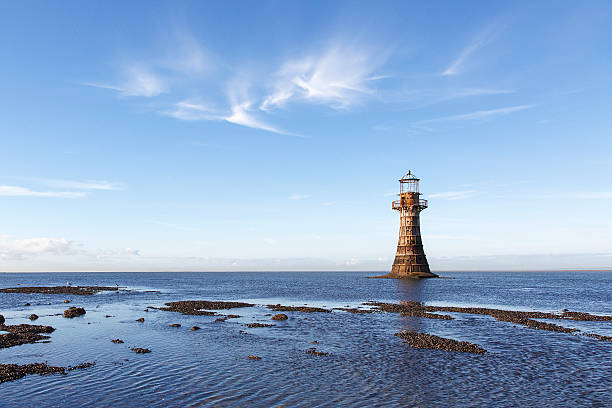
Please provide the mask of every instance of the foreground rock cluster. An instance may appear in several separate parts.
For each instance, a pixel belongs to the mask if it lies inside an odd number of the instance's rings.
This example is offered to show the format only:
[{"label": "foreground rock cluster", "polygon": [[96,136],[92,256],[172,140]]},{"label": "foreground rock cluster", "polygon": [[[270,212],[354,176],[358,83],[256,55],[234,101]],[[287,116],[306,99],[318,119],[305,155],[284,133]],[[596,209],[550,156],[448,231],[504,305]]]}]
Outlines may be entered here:
[{"label": "foreground rock cluster", "polygon": [[67,374],[67,371],[86,368],[93,366],[96,363],[85,363],[70,367],[66,367],[50,366],[45,363],[34,363],[32,364],[21,365],[13,364],[0,364],[0,383],[16,380],[32,374],[44,375],[55,374]]},{"label": "foreground rock cluster", "polygon": [[25,344],[29,344],[39,342],[39,341],[51,338],[42,334],[43,333],[47,334],[51,333],[55,330],[52,326],[30,325],[26,324],[16,325],[6,325],[2,324],[0,327],[0,331],[5,331],[9,333],[0,335],[0,348],[6,348]]}]

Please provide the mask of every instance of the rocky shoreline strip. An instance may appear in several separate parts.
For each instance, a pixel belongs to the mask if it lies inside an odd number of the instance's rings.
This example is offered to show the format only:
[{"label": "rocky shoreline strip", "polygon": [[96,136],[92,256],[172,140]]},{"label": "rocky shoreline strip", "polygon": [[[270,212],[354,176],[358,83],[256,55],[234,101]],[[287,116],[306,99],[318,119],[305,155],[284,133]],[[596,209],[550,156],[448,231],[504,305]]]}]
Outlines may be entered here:
[{"label": "rocky shoreline strip", "polygon": [[28,375],[38,374],[39,375],[61,374],[66,375],[68,371],[87,368],[95,365],[95,363],[91,363],[83,363],[76,366],[66,367],[50,366],[45,363],[35,363],[23,365],[13,364],[0,364],[0,384],[6,382],[13,381],[24,377]]},{"label": "rocky shoreline strip", "polygon": [[174,302],[165,303],[166,307],[155,308],[153,307],[150,308],[166,311],[178,312],[184,315],[206,315],[210,316],[218,314],[209,310],[221,310],[237,308],[250,307],[255,306],[254,304],[239,302],[211,301],[176,301]]},{"label": "rocky shoreline strip", "polygon": [[49,287],[24,287],[6,288],[0,289],[0,293],[12,293],[35,294],[61,294],[84,295],[92,295],[104,291],[118,291],[120,287],[94,286],[53,286]]},{"label": "rocky shoreline strip", "polygon": [[455,351],[482,354],[486,353],[486,350],[475,344],[464,341],[459,341],[424,333],[417,332],[412,330],[406,330],[395,334],[395,336],[400,337],[413,348],[442,350],[447,351]]},{"label": "rocky shoreline strip", "polygon": [[565,333],[569,333],[580,332],[580,330],[561,326],[556,324],[538,321],[532,319],[548,319],[582,321],[612,321],[612,316],[596,315],[580,312],[570,312],[565,310],[560,314],[534,311],[530,312],[505,310],[499,309],[444,306],[426,306],[419,302],[409,301],[396,304],[370,301],[363,304],[373,306],[382,311],[386,312],[399,313],[405,316],[413,316],[431,318],[453,319],[451,316],[434,314],[434,312],[449,312],[481,315],[485,315],[493,317],[497,320],[519,324],[534,329]]},{"label": "rocky shoreline strip", "polygon": [[292,312],[317,313],[331,313],[331,310],[317,307],[303,306],[286,306],[277,304],[275,305],[267,305],[266,307],[276,312]]}]

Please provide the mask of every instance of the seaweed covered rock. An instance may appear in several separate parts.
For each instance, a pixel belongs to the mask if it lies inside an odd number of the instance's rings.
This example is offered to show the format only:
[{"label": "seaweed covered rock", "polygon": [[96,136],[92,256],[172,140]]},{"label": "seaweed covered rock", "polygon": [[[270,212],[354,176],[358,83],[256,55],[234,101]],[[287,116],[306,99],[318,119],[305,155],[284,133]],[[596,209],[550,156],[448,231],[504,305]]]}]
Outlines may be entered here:
[{"label": "seaweed covered rock", "polygon": [[0,348],[6,348],[26,344],[34,343],[51,338],[42,334],[43,333],[47,334],[52,332],[56,329],[50,326],[44,326],[23,324],[21,325],[0,325],[0,331],[5,331],[9,333],[0,335]]},{"label": "seaweed covered rock", "polygon": [[78,307],[70,307],[70,308],[64,311],[63,316],[66,318],[72,318],[80,316],[86,314],[86,312],[84,308]]},{"label": "seaweed covered rock", "polygon": [[274,324],[270,324],[254,323],[250,323],[246,325],[248,326],[246,327],[251,328],[255,328],[268,327],[272,327],[276,326]]},{"label": "seaweed covered rock", "polygon": [[250,307],[254,306],[254,304],[239,302],[217,301],[177,301],[175,302],[171,302],[164,304],[168,307],[157,308],[160,310],[178,312],[187,315],[207,315],[211,316],[217,314],[214,312],[209,311],[211,310],[220,310],[236,308]]},{"label": "seaweed covered rock", "polygon": [[331,313],[331,310],[317,307],[301,306],[288,306],[277,304],[275,305],[267,305],[267,308],[277,312],[290,312],[294,311],[298,312],[311,313],[321,312],[324,313]]},{"label": "seaweed covered rock", "polygon": [[413,348],[428,349],[434,349],[448,351],[455,351],[481,354],[486,353],[486,350],[475,344],[464,341],[459,341],[424,333],[417,332],[412,330],[407,330],[394,334],[401,338]]},{"label": "seaweed covered rock", "polygon": [[149,349],[144,348],[140,348],[134,347],[136,348],[132,348],[131,350],[137,353],[142,354],[146,353],[150,353],[152,351]]},{"label": "seaweed covered rock", "polygon": [[36,320],[38,319],[38,315],[34,314],[31,314],[31,315],[27,317],[31,320]]},{"label": "seaweed covered rock", "polygon": [[289,317],[285,314],[281,313],[277,314],[276,314],[271,317],[272,320],[287,320],[288,318]]}]

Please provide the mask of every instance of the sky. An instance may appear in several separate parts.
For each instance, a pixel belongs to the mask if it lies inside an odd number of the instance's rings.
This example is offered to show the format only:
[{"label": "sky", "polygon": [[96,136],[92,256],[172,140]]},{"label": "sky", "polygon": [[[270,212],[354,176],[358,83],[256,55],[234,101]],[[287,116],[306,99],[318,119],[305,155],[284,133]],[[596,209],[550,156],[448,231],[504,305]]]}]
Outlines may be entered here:
[{"label": "sky", "polygon": [[612,267],[612,3],[608,1],[471,2],[351,1],[179,1],[32,2],[0,1],[0,271],[167,271],[390,270],[397,244],[399,215],[390,208],[402,177],[409,169],[421,179],[421,192],[430,205],[421,215],[422,240],[432,270],[547,270]]}]

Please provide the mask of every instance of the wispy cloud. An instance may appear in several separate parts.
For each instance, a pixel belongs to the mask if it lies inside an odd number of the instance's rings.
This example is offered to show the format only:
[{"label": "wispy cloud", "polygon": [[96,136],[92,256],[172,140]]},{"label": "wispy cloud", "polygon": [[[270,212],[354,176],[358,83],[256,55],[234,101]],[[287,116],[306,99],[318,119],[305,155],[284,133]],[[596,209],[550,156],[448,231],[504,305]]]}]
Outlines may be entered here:
[{"label": "wispy cloud", "polygon": [[532,108],[536,105],[516,105],[518,106],[513,106],[495,109],[475,111],[470,113],[454,115],[431,119],[415,122],[414,126],[421,126],[424,124],[437,122],[452,121],[483,120],[498,116],[503,116],[512,113]]},{"label": "wispy cloud", "polygon": [[35,197],[45,197],[68,198],[82,198],[86,196],[85,192],[62,191],[40,191],[32,190],[26,187],[16,186],[0,185],[0,196],[7,196],[16,197],[20,196]]},{"label": "wispy cloud", "polygon": [[307,102],[327,104],[335,109],[344,109],[356,103],[361,97],[374,93],[370,83],[384,77],[374,75],[375,71],[386,61],[386,55],[363,44],[352,44],[336,43],[322,52],[286,61],[275,75],[273,81],[272,92],[266,96],[260,106],[261,110],[270,110],[282,106],[291,101],[303,100]]},{"label": "wispy cloud", "polygon": [[462,72],[463,67],[470,56],[492,41],[495,36],[495,31],[493,26],[490,26],[483,32],[466,47],[464,48],[456,59],[452,61],[450,65],[442,72],[441,76],[448,76],[457,75]]},{"label": "wispy cloud", "polygon": [[310,198],[313,196],[310,194],[293,194],[288,197],[289,200],[301,200]]},{"label": "wispy cloud", "polygon": [[92,82],[83,82],[82,85],[114,90],[118,92],[121,96],[128,97],[145,97],[149,98],[157,96],[167,91],[168,89],[166,81],[160,76],[154,73],[149,69],[135,65],[124,68],[122,76],[123,78],[118,84],[112,84]]},{"label": "wispy cloud", "polygon": [[197,101],[184,100],[174,104],[170,109],[160,111],[160,113],[181,120],[189,121],[208,120],[222,120],[222,117],[214,107],[205,104]]},{"label": "wispy cloud", "polygon": [[473,196],[478,192],[475,190],[465,190],[461,191],[452,191],[430,194],[429,193],[428,198],[438,198],[446,200],[455,200],[466,199]]},{"label": "wispy cloud", "polygon": [[274,133],[295,136],[294,134],[282,130],[271,125],[265,123],[253,116],[251,112],[251,102],[245,102],[232,106],[232,113],[229,115],[222,118],[227,122],[243,126],[272,132]]},{"label": "wispy cloud", "polygon": [[95,180],[77,181],[54,179],[46,179],[43,178],[39,179],[34,179],[41,182],[41,183],[50,187],[57,188],[84,190],[121,190],[125,188],[123,183],[112,182],[103,180]]},{"label": "wispy cloud", "polygon": [[265,238],[263,239],[264,243],[265,243],[269,245],[275,245],[277,242],[277,240],[270,238]]}]

